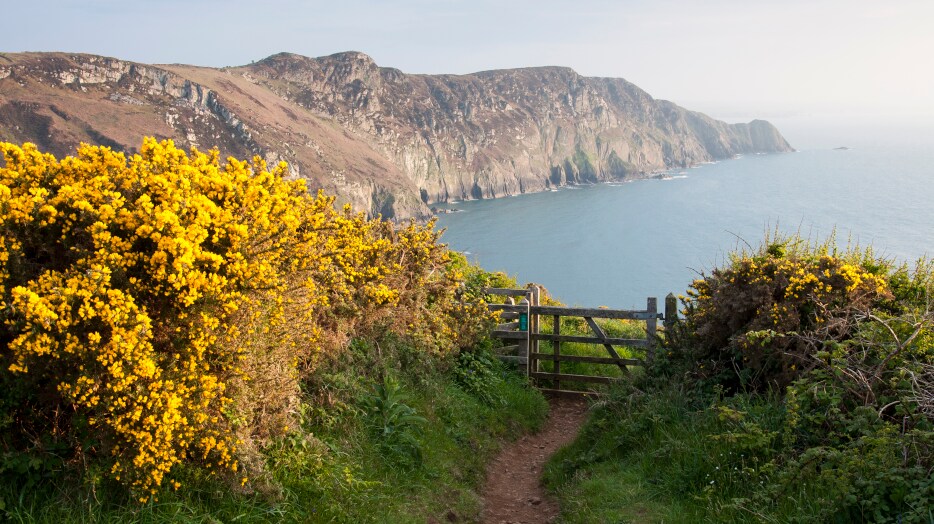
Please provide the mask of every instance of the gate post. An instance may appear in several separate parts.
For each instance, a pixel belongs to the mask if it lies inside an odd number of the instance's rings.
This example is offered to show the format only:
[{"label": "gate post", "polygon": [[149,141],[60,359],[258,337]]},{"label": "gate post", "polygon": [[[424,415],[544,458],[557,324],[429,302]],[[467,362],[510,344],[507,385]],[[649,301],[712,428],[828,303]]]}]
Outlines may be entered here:
[{"label": "gate post", "polygon": [[[529,350],[530,354],[535,353],[539,353],[539,339],[532,337],[540,332],[540,318],[538,314],[530,314],[529,333]],[[540,299],[541,289],[538,285],[532,287],[530,306],[540,306]],[[539,362],[536,357],[534,366],[530,364],[530,372],[539,372]]]},{"label": "gate post", "polygon": [[664,325],[666,329],[671,329],[676,324],[678,320],[677,299],[674,294],[670,292],[665,299],[665,312]]},{"label": "gate post", "polygon": [[[525,358],[526,370],[526,375],[528,378],[531,365],[531,359],[529,354],[530,342],[530,338],[529,336],[531,325],[527,325],[524,338],[519,340],[517,351],[520,363]],[[528,323],[531,324],[531,320],[529,316],[530,303],[528,299],[524,298],[518,304],[525,307],[524,314],[526,317]]]},{"label": "gate post", "polygon": [[647,297],[647,307],[646,309],[650,316],[646,321],[647,346],[648,352],[647,358],[650,362],[654,360],[658,310],[657,309],[657,297]]}]

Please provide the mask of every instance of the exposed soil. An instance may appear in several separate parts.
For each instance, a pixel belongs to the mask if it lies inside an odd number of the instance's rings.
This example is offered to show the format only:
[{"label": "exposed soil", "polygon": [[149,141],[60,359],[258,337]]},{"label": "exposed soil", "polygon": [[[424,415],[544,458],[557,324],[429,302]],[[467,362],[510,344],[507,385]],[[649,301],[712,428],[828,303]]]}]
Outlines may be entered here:
[{"label": "exposed soil", "polygon": [[542,469],[549,457],[561,447],[573,441],[586,417],[587,404],[585,399],[556,397],[550,400],[551,409],[543,428],[539,433],[526,436],[507,446],[491,464],[487,472],[487,479],[483,491],[484,508],[481,519],[484,524],[541,524],[553,522],[561,512],[557,502],[548,496],[541,485]]}]

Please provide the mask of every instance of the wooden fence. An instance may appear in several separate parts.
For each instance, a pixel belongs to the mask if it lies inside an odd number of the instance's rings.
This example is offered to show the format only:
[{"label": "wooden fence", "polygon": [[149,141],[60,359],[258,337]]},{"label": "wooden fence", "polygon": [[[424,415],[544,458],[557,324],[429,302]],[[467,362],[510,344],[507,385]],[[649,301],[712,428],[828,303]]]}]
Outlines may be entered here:
[{"label": "wooden fence", "polygon": [[[610,383],[615,378],[603,375],[588,375],[561,373],[561,362],[580,362],[616,366],[624,373],[628,372],[628,367],[643,365],[643,359],[621,358],[619,349],[623,347],[643,347],[647,359],[653,359],[657,337],[658,320],[665,320],[667,324],[677,319],[677,301],[672,293],[666,297],[664,315],[658,311],[656,298],[648,297],[645,310],[627,310],[546,306],[540,305],[540,290],[536,287],[525,289],[487,288],[487,294],[507,297],[507,304],[489,304],[490,311],[499,311],[502,319],[508,321],[495,327],[492,337],[515,343],[500,348],[500,358],[506,361],[516,362],[536,384],[549,379],[554,387],[542,389],[560,392],[569,392],[561,389],[561,382]],[[645,322],[645,338],[609,338],[595,319],[635,320]],[[562,354],[561,343],[581,343],[598,345],[606,349],[607,356],[594,356]],[[583,318],[591,332],[590,336],[566,334],[561,333],[561,321],[563,317]],[[541,333],[542,317],[552,318],[552,333]],[[553,353],[540,352],[540,341],[551,342]],[[542,371],[540,364],[544,361],[552,361],[552,371]]]}]

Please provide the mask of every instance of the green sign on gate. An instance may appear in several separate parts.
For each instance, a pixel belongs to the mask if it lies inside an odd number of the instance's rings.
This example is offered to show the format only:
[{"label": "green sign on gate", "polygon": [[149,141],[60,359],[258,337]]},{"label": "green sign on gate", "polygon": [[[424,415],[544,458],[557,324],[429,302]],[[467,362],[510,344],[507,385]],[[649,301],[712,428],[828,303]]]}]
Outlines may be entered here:
[{"label": "green sign on gate", "polygon": [[520,313],[519,318],[519,330],[522,331],[528,331],[528,313]]}]

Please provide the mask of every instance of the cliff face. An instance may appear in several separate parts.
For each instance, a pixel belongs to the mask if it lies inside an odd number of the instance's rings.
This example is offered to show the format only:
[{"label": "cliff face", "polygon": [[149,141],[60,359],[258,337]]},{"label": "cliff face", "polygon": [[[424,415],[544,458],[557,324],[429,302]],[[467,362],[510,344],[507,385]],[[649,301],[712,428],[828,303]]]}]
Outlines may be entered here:
[{"label": "cliff face", "polygon": [[0,56],[0,140],[37,143],[42,149],[61,155],[72,153],[79,142],[101,144],[132,153],[145,135],[174,139],[179,145],[219,149],[223,155],[246,159],[256,154],[270,162],[289,161],[292,176],[307,178],[311,188],[321,188],[360,209],[383,212],[385,216],[426,217],[429,211],[404,173],[372,146],[369,140],[341,127],[330,117],[322,118],[284,100],[252,79],[247,72],[183,66],[151,66],[98,56],[40,53]]},{"label": "cliff face", "polygon": [[417,185],[422,199],[429,204],[454,199],[487,198],[546,189],[550,186],[620,179],[663,169],[729,157],[738,153],[791,151],[790,147],[770,123],[760,121],[731,126],[665,101],[658,101],[623,79],[585,78],[566,68],[550,67],[483,72],[470,75],[405,75],[397,70],[378,67],[368,56],[353,52],[313,59],[289,54],[275,55],[247,68],[257,79],[282,96],[314,112],[336,118],[345,127],[372,138],[377,147]]},{"label": "cliff face", "polygon": [[0,55],[0,140],[32,141],[59,155],[69,153],[80,140],[132,151],[143,135],[173,138],[179,143],[203,148],[218,147],[224,155],[241,157],[259,155],[270,161],[288,160],[293,176],[307,178],[310,186],[332,192],[361,209],[399,218],[427,216],[427,204],[457,199],[488,198],[541,190],[552,186],[622,179],[664,169],[728,157],[739,153],[791,151],[790,146],[770,123],[762,121],[730,125],[655,98],[622,79],[584,78],[567,68],[549,67],[484,72],[468,75],[407,75],[395,69],[378,67],[369,56],[351,51],[317,59],[282,53],[245,67],[216,69],[177,65],[152,66],[87,55],[43,54]]}]

